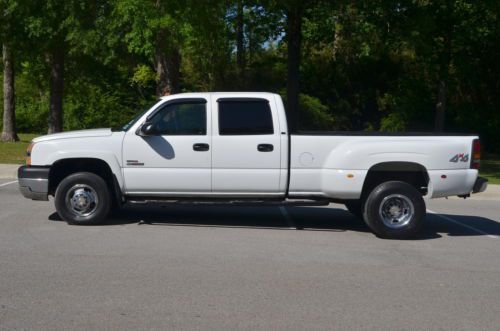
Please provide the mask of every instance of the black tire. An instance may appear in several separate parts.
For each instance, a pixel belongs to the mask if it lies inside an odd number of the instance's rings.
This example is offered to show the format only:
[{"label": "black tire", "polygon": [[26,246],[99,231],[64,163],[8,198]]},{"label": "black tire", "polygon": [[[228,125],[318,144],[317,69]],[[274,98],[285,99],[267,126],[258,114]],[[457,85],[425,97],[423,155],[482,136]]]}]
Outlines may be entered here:
[{"label": "black tire", "polygon": [[[86,172],[79,172],[64,178],[58,186],[55,195],[55,207],[60,217],[69,224],[82,225],[93,225],[98,224],[105,220],[109,212],[112,201],[108,187],[105,181],[99,176],[95,174]],[[75,199],[71,203],[71,197]]]},{"label": "black tire", "polygon": [[350,200],[345,202],[345,205],[348,211],[352,214],[357,218],[359,219],[363,219],[362,202],[361,200]]},{"label": "black tire", "polygon": [[410,185],[404,182],[396,181],[390,181],[381,184],[374,188],[367,198],[363,210],[363,218],[370,229],[379,237],[391,239],[406,239],[414,237],[419,233],[424,221],[426,210],[425,203],[420,192]]}]

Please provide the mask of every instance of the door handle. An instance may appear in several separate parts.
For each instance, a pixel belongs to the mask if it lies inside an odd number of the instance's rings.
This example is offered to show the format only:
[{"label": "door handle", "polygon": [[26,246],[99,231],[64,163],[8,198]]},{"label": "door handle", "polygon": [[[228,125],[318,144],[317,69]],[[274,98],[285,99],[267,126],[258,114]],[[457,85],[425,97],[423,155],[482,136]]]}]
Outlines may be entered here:
[{"label": "door handle", "polygon": [[209,145],[205,143],[195,143],[193,146],[193,150],[196,151],[208,151],[209,149]]},{"label": "door handle", "polygon": [[274,146],[271,144],[260,144],[257,146],[257,150],[260,152],[272,152],[274,150]]}]

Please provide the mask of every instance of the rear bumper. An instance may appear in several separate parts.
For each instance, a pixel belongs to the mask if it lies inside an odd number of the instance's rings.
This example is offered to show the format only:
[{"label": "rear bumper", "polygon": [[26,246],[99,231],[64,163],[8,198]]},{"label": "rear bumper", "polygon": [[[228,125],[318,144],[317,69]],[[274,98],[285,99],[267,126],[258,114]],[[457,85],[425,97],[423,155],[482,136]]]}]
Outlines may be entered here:
[{"label": "rear bumper", "polygon": [[18,177],[19,189],[23,196],[29,199],[36,200],[41,200],[48,201],[48,193],[49,183],[48,179],[49,177],[50,167],[39,167],[21,166],[18,170]]},{"label": "rear bumper", "polygon": [[477,193],[484,192],[486,189],[488,184],[488,180],[485,178],[481,177],[477,177],[473,187],[472,193]]}]

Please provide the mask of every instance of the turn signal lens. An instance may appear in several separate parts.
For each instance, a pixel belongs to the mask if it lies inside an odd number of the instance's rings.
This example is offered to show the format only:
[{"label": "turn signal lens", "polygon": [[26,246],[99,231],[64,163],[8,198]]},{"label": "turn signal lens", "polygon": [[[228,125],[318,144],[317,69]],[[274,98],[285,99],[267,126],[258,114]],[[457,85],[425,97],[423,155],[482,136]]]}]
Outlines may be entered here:
[{"label": "turn signal lens", "polygon": [[474,169],[479,169],[480,165],[481,151],[481,146],[480,141],[479,139],[475,139],[473,140],[472,149],[471,168]]},{"label": "turn signal lens", "polygon": [[31,154],[34,144],[32,141],[28,146],[27,148],[26,155],[26,165],[31,165]]}]

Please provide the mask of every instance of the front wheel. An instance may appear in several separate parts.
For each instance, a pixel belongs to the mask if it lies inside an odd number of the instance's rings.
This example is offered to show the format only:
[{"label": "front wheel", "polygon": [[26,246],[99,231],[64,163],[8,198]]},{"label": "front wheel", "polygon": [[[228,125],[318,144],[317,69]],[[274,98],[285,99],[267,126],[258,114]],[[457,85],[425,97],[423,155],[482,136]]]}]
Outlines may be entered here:
[{"label": "front wheel", "polygon": [[111,202],[109,190],[105,181],[99,176],[95,174],[86,172],[81,172],[70,175],[61,181],[57,188],[55,195],[55,206],[58,213],[63,220],[70,224],[87,225],[97,224],[103,221],[109,213]]},{"label": "front wheel", "polygon": [[419,232],[423,224],[426,210],[425,203],[420,192],[410,185],[404,182],[396,181],[390,181],[381,184],[374,188],[367,198],[363,210],[363,217],[366,223],[375,234],[383,238],[398,239],[405,239],[416,236]]}]

